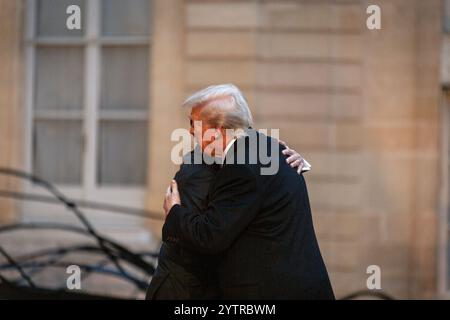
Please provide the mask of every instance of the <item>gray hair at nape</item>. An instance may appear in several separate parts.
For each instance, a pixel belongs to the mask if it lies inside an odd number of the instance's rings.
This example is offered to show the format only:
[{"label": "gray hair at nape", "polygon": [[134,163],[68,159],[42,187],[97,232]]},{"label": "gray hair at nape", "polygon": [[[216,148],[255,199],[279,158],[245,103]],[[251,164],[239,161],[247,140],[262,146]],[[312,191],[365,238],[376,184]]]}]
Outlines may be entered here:
[{"label": "gray hair at nape", "polygon": [[239,129],[246,130],[253,125],[253,120],[251,112],[245,98],[240,90],[234,84],[222,84],[210,86],[195,93],[188,97],[184,102],[182,106],[185,108],[203,107],[200,113],[201,117],[211,126],[217,128],[221,127],[227,129]]}]

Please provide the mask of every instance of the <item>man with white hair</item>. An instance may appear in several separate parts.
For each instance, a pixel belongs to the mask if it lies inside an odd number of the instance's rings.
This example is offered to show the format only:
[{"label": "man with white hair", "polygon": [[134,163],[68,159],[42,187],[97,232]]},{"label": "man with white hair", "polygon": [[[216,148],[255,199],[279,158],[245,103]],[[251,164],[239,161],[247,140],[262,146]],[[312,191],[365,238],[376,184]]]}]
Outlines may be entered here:
[{"label": "man with white hair", "polygon": [[[166,219],[163,229],[164,242],[190,252],[198,252],[201,263],[215,261],[206,268],[213,268],[218,297],[225,299],[333,299],[334,296],[314,232],[305,182],[303,177],[285,161],[285,157],[277,141],[253,130],[251,112],[239,89],[232,85],[220,85],[206,88],[187,99],[183,106],[191,108],[191,132],[196,138],[203,154],[216,160],[216,174],[209,184],[205,201],[200,207],[194,208],[180,199],[177,181],[173,180],[168,190],[164,203]],[[264,151],[270,156],[270,162],[278,162],[277,170],[271,174],[263,174],[263,169],[272,164],[261,161]],[[157,287],[151,293],[156,294]]]}]

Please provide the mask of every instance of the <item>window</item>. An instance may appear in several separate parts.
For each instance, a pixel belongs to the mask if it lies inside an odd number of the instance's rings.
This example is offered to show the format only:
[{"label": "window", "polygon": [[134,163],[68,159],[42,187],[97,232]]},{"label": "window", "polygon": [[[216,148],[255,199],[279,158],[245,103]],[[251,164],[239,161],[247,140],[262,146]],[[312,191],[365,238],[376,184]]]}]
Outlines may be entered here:
[{"label": "window", "polygon": [[[27,166],[33,173],[55,184],[72,196],[90,200],[102,200],[143,207],[147,172],[147,135],[149,99],[149,64],[151,20],[149,0],[28,0],[27,34],[28,88],[27,106],[29,117],[28,125]],[[66,7],[77,4],[81,10],[82,30],[67,30],[66,25]]]}]

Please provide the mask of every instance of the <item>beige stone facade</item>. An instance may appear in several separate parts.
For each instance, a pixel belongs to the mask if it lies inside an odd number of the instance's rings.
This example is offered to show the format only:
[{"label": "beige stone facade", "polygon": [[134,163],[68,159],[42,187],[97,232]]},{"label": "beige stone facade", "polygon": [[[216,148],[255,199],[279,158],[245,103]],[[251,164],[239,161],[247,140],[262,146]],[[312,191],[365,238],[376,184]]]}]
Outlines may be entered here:
[{"label": "beige stone facade", "polygon": [[[167,183],[177,169],[170,161],[170,134],[174,128],[189,126],[179,107],[185,95],[208,85],[231,82],[239,86],[247,96],[258,128],[279,128],[281,138],[307,158],[314,170],[306,175],[315,225],[321,248],[337,298],[366,287],[366,267],[375,264],[382,268],[382,290],[398,298],[435,298],[443,296],[439,288],[439,262],[440,198],[442,177],[442,111],[447,105],[440,78],[441,60],[443,0],[377,0],[382,10],[382,30],[366,29],[366,9],[371,1],[298,1],[152,0],[152,35],[150,85],[148,188],[147,208],[162,213],[162,199]],[[0,166],[23,167],[24,135],[23,79],[26,69],[23,47],[23,29],[26,8],[22,0],[0,0]],[[0,222],[15,220],[14,203],[0,198]],[[0,188],[17,188],[10,180],[0,177]],[[149,229],[158,236],[161,223],[149,223]]]}]

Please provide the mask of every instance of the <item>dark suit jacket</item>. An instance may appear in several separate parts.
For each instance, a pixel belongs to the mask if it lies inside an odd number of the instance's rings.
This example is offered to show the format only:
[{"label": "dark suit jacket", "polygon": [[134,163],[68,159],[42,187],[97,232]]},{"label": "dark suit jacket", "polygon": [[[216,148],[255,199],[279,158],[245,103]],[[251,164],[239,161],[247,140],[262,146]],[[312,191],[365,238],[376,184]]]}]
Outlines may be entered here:
[{"label": "dark suit jacket", "polygon": [[[182,300],[215,299],[219,298],[217,275],[217,259],[212,255],[206,255],[198,252],[194,252],[186,247],[178,246],[172,238],[167,241],[163,241],[158,258],[158,264],[151,282],[147,290],[146,299],[157,300]],[[201,151],[196,147],[192,152],[188,153],[183,159],[183,163],[174,178],[177,182],[181,200],[184,205],[191,210],[197,212],[201,212],[205,209],[208,191],[211,182],[214,178],[217,171],[217,166],[208,165],[204,162],[197,164],[193,162],[196,155],[201,159]]]},{"label": "dark suit jacket", "polygon": [[[201,213],[180,205],[173,206],[168,215],[163,228],[163,240],[175,243],[179,246],[207,254],[220,255],[218,274],[221,297],[227,299],[335,299],[315,235],[305,181],[296,171],[287,164],[277,141],[256,132],[256,135],[268,144],[268,152],[273,154],[279,162],[279,171],[273,175],[261,175],[262,159],[258,156],[256,163],[251,163],[250,150],[259,155],[260,143],[250,143],[249,137],[241,138],[244,143],[234,143],[223,166],[218,172],[209,189],[207,208]],[[238,153],[245,150],[245,160],[243,164],[236,163]]]}]

